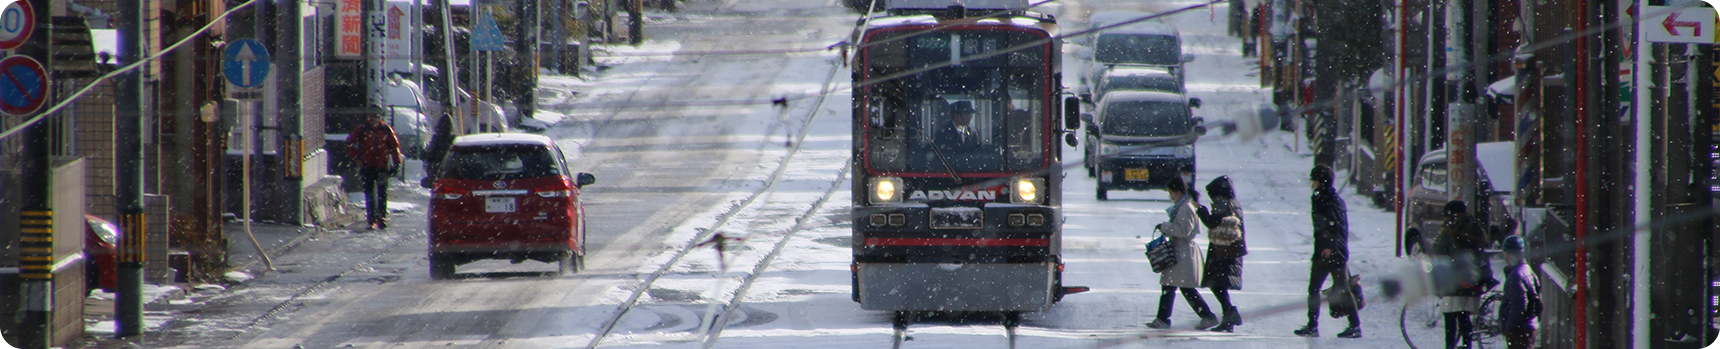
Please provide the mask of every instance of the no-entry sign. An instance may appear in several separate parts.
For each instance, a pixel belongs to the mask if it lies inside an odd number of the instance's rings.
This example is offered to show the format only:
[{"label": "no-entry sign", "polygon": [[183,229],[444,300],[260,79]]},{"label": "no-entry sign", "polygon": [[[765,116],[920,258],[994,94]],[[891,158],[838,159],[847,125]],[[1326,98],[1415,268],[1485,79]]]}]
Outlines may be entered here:
[{"label": "no-entry sign", "polygon": [[12,115],[25,115],[33,113],[41,108],[47,99],[48,85],[47,75],[41,63],[30,57],[18,55],[0,59],[0,112]]},{"label": "no-entry sign", "polygon": [[28,40],[35,26],[34,9],[28,0],[18,0],[0,9],[0,50],[9,50],[20,46]]}]

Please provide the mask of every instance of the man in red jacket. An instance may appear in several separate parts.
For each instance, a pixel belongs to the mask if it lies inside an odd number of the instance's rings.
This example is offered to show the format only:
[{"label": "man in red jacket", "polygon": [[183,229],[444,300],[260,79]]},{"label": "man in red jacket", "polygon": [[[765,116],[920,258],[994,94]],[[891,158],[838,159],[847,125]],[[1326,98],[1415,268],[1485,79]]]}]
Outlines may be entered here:
[{"label": "man in red jacket", "polygon": [[348,157],[359,164],[359,175],[366,198],[367,229],[383,229],[387,227],[386,219],[387,211],[387,190],[386,179],[399,169],[403,159],[398,139],[392,128],[386,124],[381,114],[373,114],[367,121],[350,132],[346,142],[346,152]]}]

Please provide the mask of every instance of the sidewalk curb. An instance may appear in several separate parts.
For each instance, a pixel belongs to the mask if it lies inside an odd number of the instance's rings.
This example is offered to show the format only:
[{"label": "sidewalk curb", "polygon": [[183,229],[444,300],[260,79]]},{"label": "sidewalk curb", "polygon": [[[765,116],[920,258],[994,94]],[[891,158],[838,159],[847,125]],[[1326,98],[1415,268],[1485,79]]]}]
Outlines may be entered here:
[{"label": "sidewalk curb", "polygon": [[[272,250],[267,250],[267,255],[272,258],[277,257],[291,251],[309,240],[325,233],[327,230],[319,226],[307,227],[295,227],[299,234],[291,240]],[[254,280],[268,270],[259,269],[259,265],[264,261],[260,258],[240,265],[230,266],[221,271],[222,276],[230,272],[238,271],[248,273],[253,276],[252,280]],[[250,280],[235,283],[238,284],[244,284],[250,281]]]}]

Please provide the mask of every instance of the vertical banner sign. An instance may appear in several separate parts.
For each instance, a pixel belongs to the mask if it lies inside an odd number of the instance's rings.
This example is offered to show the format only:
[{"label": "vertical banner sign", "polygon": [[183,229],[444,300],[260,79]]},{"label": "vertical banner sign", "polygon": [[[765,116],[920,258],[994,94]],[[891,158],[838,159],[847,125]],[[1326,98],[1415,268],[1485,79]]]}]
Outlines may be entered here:
[{"label": "vertical banner sign", "polygon": [[383,64],[383,72],[412,72],[413,53],[412,36],[408,31],[410,16],[411,4],[403,2],[386,2],[383,8],[384,33],[381,37],[382,48],[381,57]]},{"label": "vertical banner sign", "polygon": [[336,43],[335,56],[342,58],[358,58],[364,55],[363,39],[364,31],[363,0],[338,0],[336,14]]},{"label": "vertical banner sign", "polygon": [[34,10],[29,1],[15,1],[0,10],[0,50],[9,50],[20,46],[28,40],[35,26]]}]

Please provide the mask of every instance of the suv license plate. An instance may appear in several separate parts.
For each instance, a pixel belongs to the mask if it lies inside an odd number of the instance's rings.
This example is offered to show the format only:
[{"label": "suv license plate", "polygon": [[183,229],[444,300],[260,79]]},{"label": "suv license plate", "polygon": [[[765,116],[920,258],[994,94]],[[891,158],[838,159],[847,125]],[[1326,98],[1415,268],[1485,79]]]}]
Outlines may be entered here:
[{"label": "suv license plate", "polygon": [[1149,173],[1148,169],[1125,169],[1125,180],[1138,181],[1143,181],[1149,179]]},{"label": "suv license plate", "polygon": [[506,197],[502,198],[487,198],[486,200],[485,209],[487,213],[508,213],[515,212],[516,208],[516,199],[512,197]]}]

